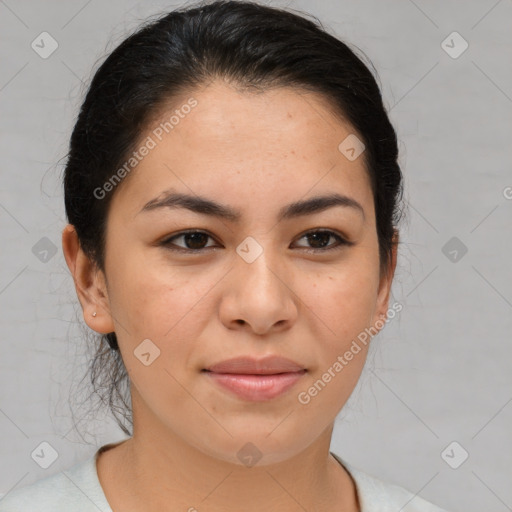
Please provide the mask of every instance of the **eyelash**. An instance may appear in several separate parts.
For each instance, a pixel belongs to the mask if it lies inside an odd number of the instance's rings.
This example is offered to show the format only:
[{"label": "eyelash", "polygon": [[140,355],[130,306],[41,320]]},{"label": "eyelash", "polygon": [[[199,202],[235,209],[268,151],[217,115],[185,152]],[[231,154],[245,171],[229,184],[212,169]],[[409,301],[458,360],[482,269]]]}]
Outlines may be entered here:
[{"label": "eyelash", "polygon": [[[305,237],[319,233],[324,234],[328,234],[336,239],[338,243],[333,246],[329,246],[325,248],[311,248],[313,249],[302,248],[308,253],[320,253],[342,248],[344,246],[351,246],[354,242],[350,242],[332,230],[324,229],[314,229],[303,234],[298,240],[299,240]],[[190,254],[203,252],[209,249],[214,249],[217,247],[207,247],[199,249],[188,249],[181,247],[173,247],[171,241],[189,234],[203,234],[213,239],[214,237],[205,231],[197,230],[189,230],[187,231],[183,231],[164,240],[159,244],[174,252],[186,253]]]}]

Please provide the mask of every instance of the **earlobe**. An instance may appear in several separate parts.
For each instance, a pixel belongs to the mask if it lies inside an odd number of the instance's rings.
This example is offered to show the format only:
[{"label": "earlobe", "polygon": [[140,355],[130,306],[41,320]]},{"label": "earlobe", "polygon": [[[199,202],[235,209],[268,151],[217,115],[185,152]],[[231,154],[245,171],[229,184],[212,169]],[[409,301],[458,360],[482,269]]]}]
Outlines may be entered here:
[{"label": "earlobe", "polygon": [[110,309],[105,280],[102,272],[94,265],[81,248],[77,233],[73,225],[69,224],[64,228],[62,235],[62,244],[64,256],[71,274],[73,278],[77,295],[83,310],[84,320],[89,327],[97,332],[106,334],[115,331]]}]

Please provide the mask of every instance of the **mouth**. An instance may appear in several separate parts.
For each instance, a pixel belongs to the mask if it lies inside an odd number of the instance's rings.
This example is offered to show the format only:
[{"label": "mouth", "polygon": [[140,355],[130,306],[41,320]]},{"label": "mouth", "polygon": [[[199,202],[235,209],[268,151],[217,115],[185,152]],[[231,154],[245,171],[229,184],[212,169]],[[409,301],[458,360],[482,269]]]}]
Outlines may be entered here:
[{"label": "mouth", "polygon": [[275,374],[243,374],[221,373],[212,372],[204,370],[207,376],[212,379],[215,383],[239,397],[251,401],[264,401],[272,399],[284,393],[294,386],[306,371],[290,372]]},{"label": "mouth", "polygon": [[304,367],[289,359],[276,356],[269,356],[262,359],[257,359],[250,357],[242,357],[220,362],[201,371],[217,385],[238,397],[248,401],[267,401],[283,394],[294,386],[307,371]]}]

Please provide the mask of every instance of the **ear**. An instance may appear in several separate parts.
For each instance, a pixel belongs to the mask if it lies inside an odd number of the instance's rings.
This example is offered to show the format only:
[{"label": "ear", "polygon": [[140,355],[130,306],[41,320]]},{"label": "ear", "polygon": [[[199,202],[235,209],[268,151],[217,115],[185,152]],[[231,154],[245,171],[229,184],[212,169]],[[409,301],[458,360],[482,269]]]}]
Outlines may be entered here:
[{"label": "ear", "polygon": [[399,240],[399,234],[397,229],[395,229],[392,241],[392,251],[390,256],[390,260],[386,268],[381,273],[378,291],[376,307],[372,319],[372,326],[379,332],[385,324],[388,315],[389,305],[389,299],[391,287],[396,267],[397,259],[397,252]]},{"label": "ear", "polygon": [[[73,225],[68,224],[64,229],[62,233],[62,242],[63,252],[69,269],[73,277],[77,295],[81,304],[85,321],[88,326],[96,332],[105,334],[115,331],[114,325],[110,311],[110,307],[105,277],[102,271],[97,268],[85,254],[80,246],[78,236]],[[95,311],[97,316],[92,316]]]}]

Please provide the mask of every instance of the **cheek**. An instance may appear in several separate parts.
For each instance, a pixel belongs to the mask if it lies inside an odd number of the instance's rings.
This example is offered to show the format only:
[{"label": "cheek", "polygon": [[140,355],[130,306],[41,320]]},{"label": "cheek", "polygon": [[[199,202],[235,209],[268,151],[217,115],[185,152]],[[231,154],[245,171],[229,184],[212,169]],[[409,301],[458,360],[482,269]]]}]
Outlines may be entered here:
[{"label": "cheek", "polygon": [[201,298],[207,294],[214,281],[210,273],[196,271],[192,267],[172,266],[165,259],[165,254],[155,251],[148,256],[147,250],[124,255],[111,264],[110,276],[111,286],[110,300],[113,314],[122,322],[133,326],[135,331],[149,337],[149,334],[159,338],[188,323],[189,314],[202,310]]},{"label": "cheek", "polygon": [[[151,267],[132,267],[133,270],[124,269],[125,275],[118,274],[119,283],[124,282],[119,288],[114,300],[116,317],[124,328],[117,329],[119,343],[124,363],[131,380],[146,403],[158,408],[159,400],[163,400],[177,409],[186,397],[179,382],[185,383],[184,375],[196,371],[194,355],[198,345],[192,341],[199,338],[210,316],[206,310],[210,305],[205,297],[215,282],[212,276],[205,273],[196,273],[194,277],[187,270],[155,265]],[[145,364],[141,355],[149,352],[149,365]]]},{"label": "cheek", "polygon": [[375,305],[375,287],[374,280],[364,273],[355,275],[353,271],[326,277],[325,283],[316,286],[322,290],[322,295],[314,295],[314,315],[318,329],[315,338],[315,365],[302,386],[298,389],[296,399],[300,411],[304,418],[323,417],[326,425],[335,418],[346,402],[357,384],[365,363],[371,338],[367,331],[370,324],[371,314]]},{"label": "cheek", "polygon": [[306,303],[311,305],[312,314],[307,313],[315,324],[316,340],[314,350],[317,363],[308,381],[305,391],[311,386],[315,386],[308,398],[319,396],[314,402],[313,408],[325,408],[334,412],[336,408],[341,408],[355,386],[363,368],[371,338],[368,332],[376,303],[379,275],[375,264],[379,262],[371,253],[354,253],[336,268],[331,268],[324,273],[317,274],[303,289],[307,296]]},{"label": "cheek", "polygon": [[366,327],[371,320],[377,299],[378,281],[378,274],[375,270],[373,258],[369,261],[364,255],[358,255],[354,253],[353,257],[334,268],[330,268],[303,282],[303,289],[304,302],[324,325],[325,331],[335,344],[342,343]]}]

